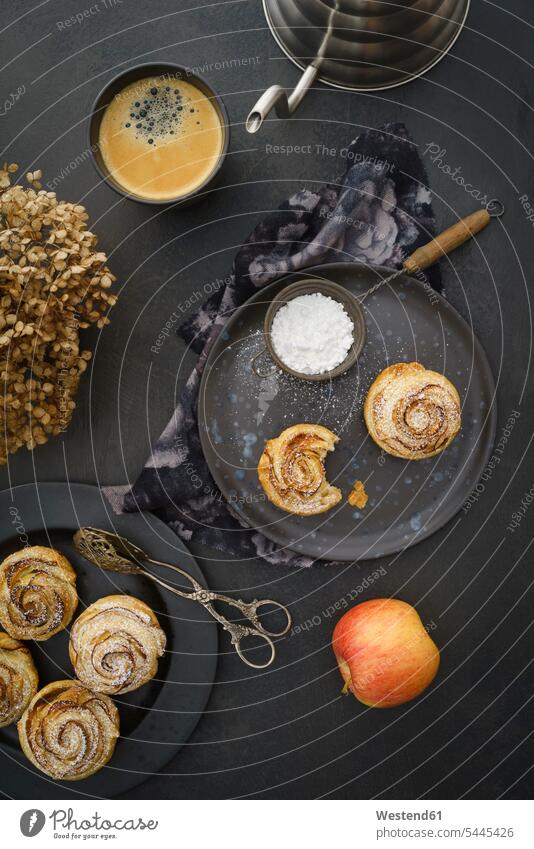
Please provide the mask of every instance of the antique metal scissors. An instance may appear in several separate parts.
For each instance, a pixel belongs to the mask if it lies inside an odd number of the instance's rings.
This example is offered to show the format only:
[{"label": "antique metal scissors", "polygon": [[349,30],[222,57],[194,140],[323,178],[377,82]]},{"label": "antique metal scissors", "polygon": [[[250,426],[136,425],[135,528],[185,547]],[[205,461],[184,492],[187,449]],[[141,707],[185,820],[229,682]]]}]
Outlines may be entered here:
[{"label": "antique metal scissors", "polygon": [[[178,566],[153,559],[140,548],[126,539],[114,533],[89,527],[78,529],[74,536],[74,544],[79,553],[96,566],[108,570],[122,573],[143,575],[175,595],[200,603],[210,614],[230,635],[232,643],[241,660],[249,666],[258,669],[266,668],[273,663],[275,656],[275,646],[272,637],[280,637],[286,634],[291,626],[291,616],[289,610],[281,603],[268,599],[247,602],[208,590],[187,572]],[[172,569],[187,579],[194,588],[190,591],[182,591],[168,584],[142,566],[142,561]],[[266,643],[270,650],[270,658],[264,663],[253,663],[244,653],[242,646],[243,640],[251,636],[259,639]],[[282,611],[288,620],[285,626],[281,631],[268,631],[260,621],[258,613],[261,608],[267,606]],[[234,608],[238,609],[252,625],[244,625],[230,621],[216,610],[212,602],[223,602]]]}]

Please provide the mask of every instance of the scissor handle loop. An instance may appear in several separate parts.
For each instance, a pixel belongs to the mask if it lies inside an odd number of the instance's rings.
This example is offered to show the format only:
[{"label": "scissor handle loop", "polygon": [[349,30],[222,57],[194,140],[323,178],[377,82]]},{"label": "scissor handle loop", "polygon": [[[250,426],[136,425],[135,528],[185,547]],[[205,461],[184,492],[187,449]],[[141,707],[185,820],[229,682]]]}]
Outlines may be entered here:
[{"label": "scissor handle loop", "polygon": [[[292,622],[291,614],[286,606],[272,599],[264,599],[260,600],[255,600],[245,605],[243,609],[249,619],[262,634],[272,637],[280,637],[285,635],[290,629]],[[258,616],[258,611],[261,607],[269,605],[279,610],[283,611],[287,618],[287,623],[281,631],[272,631],[266,628],[260,620]]]},{"label": "scissor handle loop", "polygon": [[[275,647],[273,642],[267,634],[260,631],[259,630],[247,629],[248,632],[244,634],[241,638],[233,643],[236,651],[241,660],[250,667],[257,669],[263,669],[268,667],[273,663],[275,656]],[[261,639],[270,647],[270,657],[265,663],[254,663],[246,656],[241,647],[243,640],[250,636]]]}]

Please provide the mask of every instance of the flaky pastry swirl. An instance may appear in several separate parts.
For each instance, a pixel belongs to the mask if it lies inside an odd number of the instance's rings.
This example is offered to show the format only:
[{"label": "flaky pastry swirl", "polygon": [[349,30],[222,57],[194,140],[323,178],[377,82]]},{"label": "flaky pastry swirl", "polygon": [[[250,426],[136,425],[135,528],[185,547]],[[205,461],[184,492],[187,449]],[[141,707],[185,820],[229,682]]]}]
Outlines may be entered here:
[{"label": "flaky pastry swirl", "polygon": [[96,692],[111,694],[122,694],[135,690],[153,678],[157,671],[158,659],[165,652],[166,638],[153,611],[141,600],[125,595],[114,595],[100,599],[88,607],[75,621],[71,630],[69,654],[79,680]]},{"label": "flaky pastry swirl", "polygon": [[38,690],[38,675],[30,651],[24,644],[4,633],[0,633],[0,728],[19,720],[30,701]]},{"label": "flaky pastry swirl", "polygon": [[370,387],[364,406],[364,418],[371,437],[382,448],[391,455],[405,459],[416,460],[432,457],[447,448],[459,431],[461,424],[461,403],[458,393],[452,383],[443,375],[425,368],[418,363],[401,363],[390,366],[381,372]]},{"label": "flaky pastry swirl", "polygon": [[260,482],[269,500],[279,508],[293,514],[304,516],[315,515],[327,511],[338,503],[342,497],[341,491],[327,482],[323,460],[327,453],[334,450],[339,438],[327,428],[320,425],[310,424],[296,424],[286,429],[276,438],[267,441],[258,465],[258,474]]},{"label": "flaky pastry swirl", "polygon": [[75,585],[76,575],[69,562],[63,555],[53,549],[40,546],[26,548],[7,557],[0,566],[0,623],[9,635],[17,639],[46,640],[61,630],[69,623],[78,604],[78,598]]},{"label": "flaky pastry swirl", "polygon": [[112,756],[119,733],[119,713],[112,700],[106,695],[93,693],[77,681],[63,680],[47,685],[35,695],[18,724],[19,740],[25,755],[39,769],[54,779],[74,781],[89,777],[103,767]]}]

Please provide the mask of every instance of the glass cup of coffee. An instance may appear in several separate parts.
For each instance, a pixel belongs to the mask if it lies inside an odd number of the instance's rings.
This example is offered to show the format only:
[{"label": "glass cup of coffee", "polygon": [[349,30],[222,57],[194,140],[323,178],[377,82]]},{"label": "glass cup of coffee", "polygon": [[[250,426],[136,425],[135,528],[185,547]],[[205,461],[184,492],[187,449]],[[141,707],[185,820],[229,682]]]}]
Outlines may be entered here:
[{"label": "glass cup of coffee", "polygon": [[143,203],[178,205],[187,204],[203,196],[211,188],[227,154],[230,138],[230,127],[226,110],[222,100],[199,75],[171,63],[150,63],[127,70],[109,82],[98,96],[92,110],[89,129],[90,147],[98,173],[112,188],[124,196]]}]

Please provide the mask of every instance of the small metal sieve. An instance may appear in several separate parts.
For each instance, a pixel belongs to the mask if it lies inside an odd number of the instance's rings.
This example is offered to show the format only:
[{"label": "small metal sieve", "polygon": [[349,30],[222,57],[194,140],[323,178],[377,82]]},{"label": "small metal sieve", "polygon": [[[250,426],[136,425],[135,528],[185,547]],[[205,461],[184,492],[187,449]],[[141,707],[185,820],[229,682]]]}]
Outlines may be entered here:
[{"label": "small metal sieve", "polygon": [[[264,325],[264,333],[266,348],[253,358],[251,363],[253,371],[260,377],[265,378],[275,373],[276,368],[267,373],[259,371],[256,362],[267,350],[278,367],[298,378],[311,381],[324,381],[343,374],[353,365],[362,351],[366,336],[365,322],[361,306],[365,299],[386,285],[390,284],[403,275],[417,275],[428,287],[428,282],[422,272],[483,230],[493,218],[501,218],[505,211],[504,205],[495,197],[489,201],[485,208],[479,210],[454,224],[427,243],[419,247],[403,261],[402,266],[376,282],[358,299],[342,287],[330,281],[314,278],[298,281],[284,288],[273,300],[266,314]],[[271,343],[271,327],[274,316],[279,308],[297,295],[311,294],[309,293],[320,292],[342,303],[354,323],[354,341],[345,360],[333,370],[315,375],[302,374],[289,368],[278,358]]]},{"label": "small metal sieve", "polygon": [[[293,283],[284,288],[272,301],[267,310],[264,322],[264,330],[265,348],[256,355],[251,361],[252,369],[258,377],[265,378],[274,374],[278,368],[297,378],[313,382],[330,380],[343,374],[351,368],[357,360],[364,346],[366,337],[366,327],[362,309],[357,299],[346,289],[336,283],[318,278],[310,278]],[[353,322],[353,342],[345,359],[334,369],[318,374],[305,374],[292,369],[282,362],[276,353],[272,344],[271,335],[271,328],[274,317],[280,308],[296,297],[315,293],[319,293],[332,298],[341,304]],[[267,352],[276,365],[268,371],[264,371],[258,366],[258,362]]]}]

